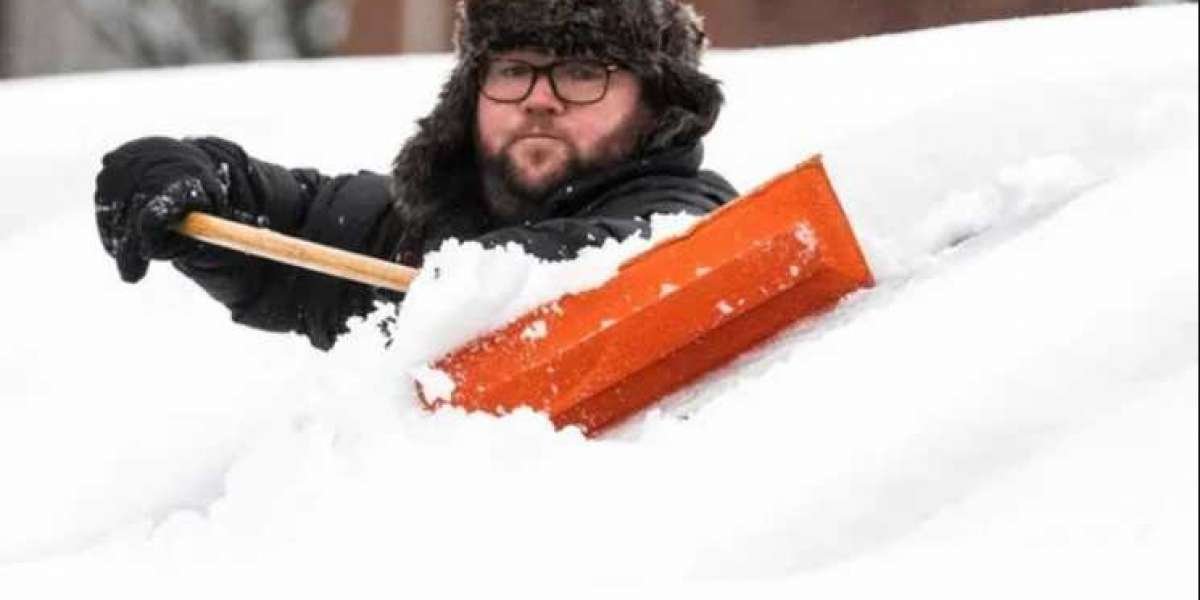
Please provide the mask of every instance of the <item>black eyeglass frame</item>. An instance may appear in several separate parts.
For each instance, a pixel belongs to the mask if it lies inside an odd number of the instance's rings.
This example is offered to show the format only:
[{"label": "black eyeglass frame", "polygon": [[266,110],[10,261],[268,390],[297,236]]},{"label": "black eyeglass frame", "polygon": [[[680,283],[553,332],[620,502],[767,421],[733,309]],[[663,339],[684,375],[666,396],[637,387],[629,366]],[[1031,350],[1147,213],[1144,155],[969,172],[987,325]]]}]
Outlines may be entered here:
[{"label": "black eyeglass frame", "polygon": [[[566,104],[577,105],[589,105],[599,103],[607,96],[611,83],[612,74],[623,68],[617,64],[595,59],[582,59],[576,58],[559,60],[540,66],[521,59],[502,58],[489,60],[480,71],[478,86],[482,95],[495,102],[507,104],[514,104],[522,102],[529,98],[539,81],[544,75],[550,83],[551,90],[557,99]],[[588,101],[578,101],[567,99],[560,93],[557,80],[554,76],[554,69],[567,64],[583,63],[601,66],[605,77],[601,93],[596,99]],[[530,68],[533,74],[526,91],[520,97],[513,99],[503,99],[492,96],[487,91],[487,81],[492,65],[497,62],[515,63]]]}]

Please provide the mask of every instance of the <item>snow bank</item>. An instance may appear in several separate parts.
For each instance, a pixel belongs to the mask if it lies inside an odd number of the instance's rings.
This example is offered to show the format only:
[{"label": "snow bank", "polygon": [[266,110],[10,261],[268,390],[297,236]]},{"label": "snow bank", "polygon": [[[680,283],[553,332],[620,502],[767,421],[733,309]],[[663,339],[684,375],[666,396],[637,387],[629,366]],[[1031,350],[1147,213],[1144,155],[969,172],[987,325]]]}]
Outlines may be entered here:
[{"label": "snow bank", "polygon": [[[962,27],[824,46],[717,54],[710,68],[727,83],[730,107],[709,144],[709,164],[746,188],[821,150],[881,284],[679,395],[604,440],[590,441],[526,411],[502,419],[418,408],[406,372],[461,336],[537,299],[565,278],[586,286],[582,270],[551,271],[510,252],[450,247],[398,317],[398,343],[386,352],[372,322],[363,323],[330,355],[313,354],[300,340],[236,329],[213,303],[161,267],[137,288],[120,285],[91,228],[90,181],[102,150],[142,133],[224,133],[267,159],[334,170],[384,166],[411,122],[429,106],[446,57],[205,69],[8,84],[0,88],[6,132],[4,186],[23,202],[5,201],[0,226],[0,272],[6,273],[0,383],[0,596],[26,598],[118,593],[128,597],[296,596],[549,592],[599,596],[677,593],[726,597],[845,597],[918,592],[927,597],[1046,595],[1194,597],[1196,592],[1197,153],[1197,12],[1190,6],[1120,11]],[[323,91],[295,98],[314,78],[330,81],[322,90],[355,90],[355,110],[328,112],[348,100]],[[231,99],[212,89],[246,89]]]}]

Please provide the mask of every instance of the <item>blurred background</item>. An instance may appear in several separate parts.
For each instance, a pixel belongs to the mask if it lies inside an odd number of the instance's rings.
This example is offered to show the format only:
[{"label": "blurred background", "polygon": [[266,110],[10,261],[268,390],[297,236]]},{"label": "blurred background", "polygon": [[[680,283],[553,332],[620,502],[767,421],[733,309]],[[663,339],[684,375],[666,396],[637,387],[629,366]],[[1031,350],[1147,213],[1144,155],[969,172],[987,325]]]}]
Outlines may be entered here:
[{"label": "blurred background", "polygon": [[[253,60],[448,51],[450,46],[454,0],[0,0],[0,79],[72,72]],[[860,36],[983,20],[1148,4],[1172,3],[1180,0],[693,0],[704,15],[714,46],[728,48],[835,41]]]}]

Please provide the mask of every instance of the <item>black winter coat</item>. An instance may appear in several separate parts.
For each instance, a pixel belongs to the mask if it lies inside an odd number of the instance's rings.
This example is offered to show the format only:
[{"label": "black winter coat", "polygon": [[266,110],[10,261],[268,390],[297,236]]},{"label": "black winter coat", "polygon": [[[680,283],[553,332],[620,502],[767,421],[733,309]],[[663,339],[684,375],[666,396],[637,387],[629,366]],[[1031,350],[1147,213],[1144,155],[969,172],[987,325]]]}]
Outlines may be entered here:
[{"label": "black winter coat", "polygon": [[[489,247],[515,242],[531,254],[549,260],[571,259],[584,247],[601,245],[606,241],[647,233],[650,215],[671,213],[706,214],[737,196],[732,186],[717,174],[699,169],[704,154],[698,145],[627,162],[599,174],[569,183],[550,196],[546,220],[521,226],[498,227],[476,221],[462,230],[440,231],[422,244],[430,251],[445,238],[474,239]],[[265,217],[271,229],[326,245],[391,259],[397,242],[383,222],[395,216],[389,177],[368,172],[331,178],[312,170],[285,168],[251,158],[238,145],[218,138],[187,139],[213,160],[212,168],[228,172],[230,204]],[[200,248],[173,264],[231,310],[234,321],[265,330],[304,333],[317,348],[328,349],[346,329],[348,319],[370,313],[379,294],[369,287],[201,244]]]}]

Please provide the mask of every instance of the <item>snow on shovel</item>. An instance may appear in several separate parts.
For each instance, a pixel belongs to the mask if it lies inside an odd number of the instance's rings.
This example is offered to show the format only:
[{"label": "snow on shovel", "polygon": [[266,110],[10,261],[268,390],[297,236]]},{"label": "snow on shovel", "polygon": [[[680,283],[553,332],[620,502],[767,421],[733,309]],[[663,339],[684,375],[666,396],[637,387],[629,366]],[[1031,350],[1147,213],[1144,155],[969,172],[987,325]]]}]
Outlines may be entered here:
[{"label": "snow on shovel", "polygon": [[[799,320],[828,310],[847,294],[873,284],[871,273],[818,156],[706,217],[685,234],[663,242],[623,265],[616,276],[597,289],[567,296],[536,309],[503,328],[476,339],[438,361],[432,367],[446,375],[438,390],[417,388],[422,400],[432,407],[447,402],[464,408],[502,414],[524,406],[546,413],[557,427],[578,426],[591,435],[615,424],[751,348]],[[179,227],[179,232],[202,241],[357,282],[405,292],[417,274],[410,268],[193,212]]]}]

